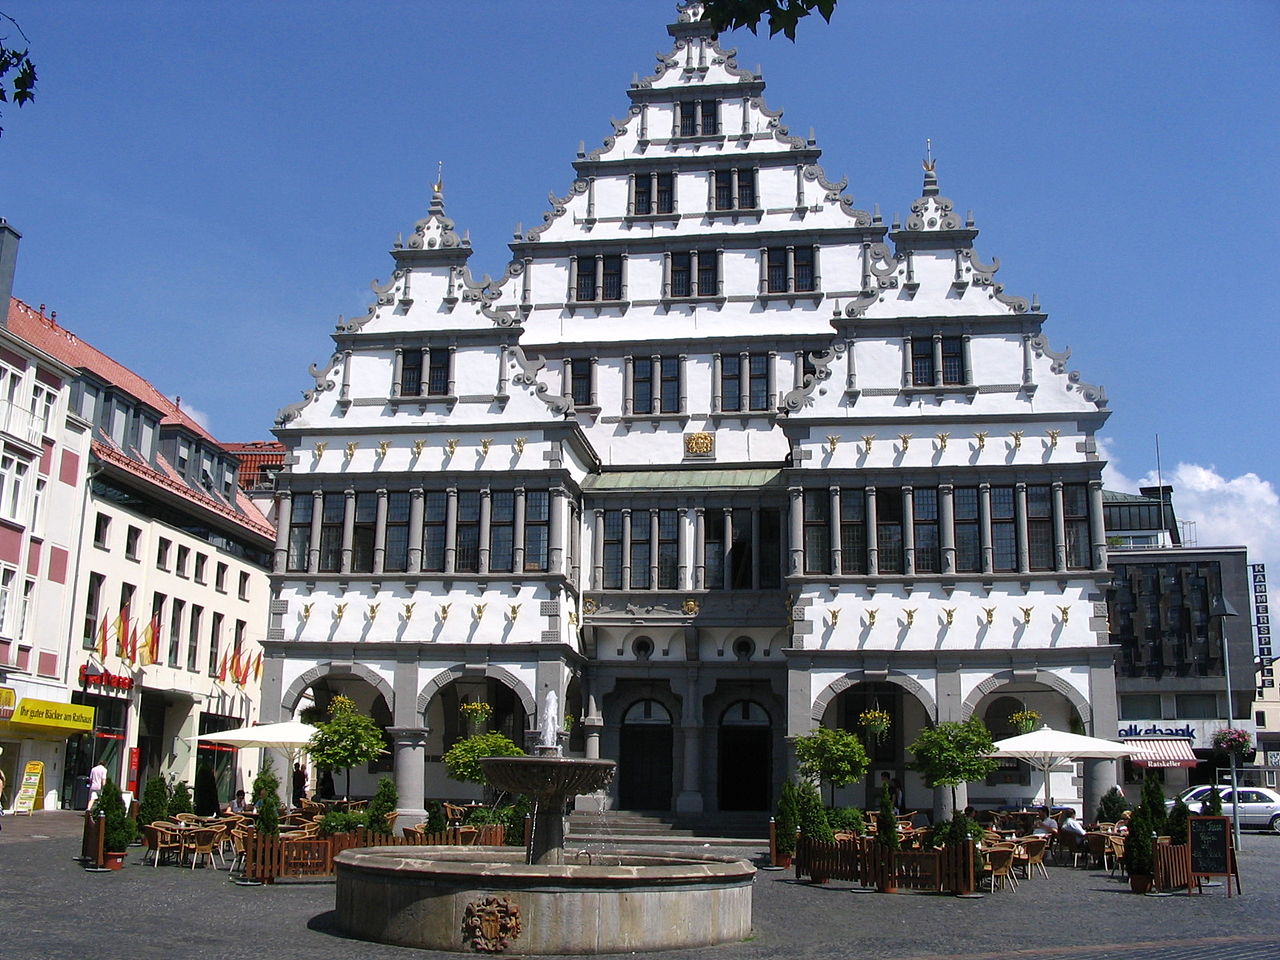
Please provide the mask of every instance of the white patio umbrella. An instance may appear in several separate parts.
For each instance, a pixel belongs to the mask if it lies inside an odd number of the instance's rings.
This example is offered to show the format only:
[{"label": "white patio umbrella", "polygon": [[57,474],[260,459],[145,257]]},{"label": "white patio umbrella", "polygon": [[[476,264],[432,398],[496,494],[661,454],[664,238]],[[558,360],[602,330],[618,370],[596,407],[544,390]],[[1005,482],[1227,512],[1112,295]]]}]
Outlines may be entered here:
[{"label": "white patio umbrella", "polygon": [[1049,788],[1049,772],[1052,767],[1067,760],[1082,759],[1116,759],[1127,756],[1149,754],[1148,750],[1119,742],[1060,731],[1042,725],[1037,731],[994,742],[995,751],[990,756],[1000,758],[1012,758],[1024,760],[1044,773],[1046,805],[1053,806]]},{"label": "white patio umbrella", "polygon": [[244,748],[268,748],[297,749],[306,747],[318,729],[313,725],[294,720],[276,723],[256,725],[203,734],[190,739],[206,742],[219,743]]}]

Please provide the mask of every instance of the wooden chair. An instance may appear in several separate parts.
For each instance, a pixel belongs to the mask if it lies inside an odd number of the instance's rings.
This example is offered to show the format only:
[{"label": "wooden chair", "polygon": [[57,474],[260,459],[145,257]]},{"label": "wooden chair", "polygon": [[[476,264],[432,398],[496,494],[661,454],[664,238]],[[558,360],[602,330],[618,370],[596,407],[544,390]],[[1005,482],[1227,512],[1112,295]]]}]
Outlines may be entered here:
[{"label": "wooden chair", "polygon": [[193,813],[181,813],[173,815],[172,819],[181,823],[203,823],[202,819]]},{"label": "wooden chair", "polygon": [[245,839],[249,836],[249,830],[238,828],[234,828],[230,831],[234,857],[229,870],[233,871],[238,868],[243,868],[246,855]]},{"label": "wooden chair", "polygon": [[1033,869],[1038,868],[1041,873],[1047,880],[1048,876],[1044,861],[1045,855],[1048,846],[1046,837],[1033,837],[1025,840],[1020,844],[1021,852],[1015,853],[1014,861],[1016,866],[1021,866],[1024,871],[1024,877],[1029,880],[1033,878]]},{"label": "wooden chair", "polygon": [[412,827],[406,826],[402,828],[402,834],[404,838],[412,843],[417,844],[422,843],[424,836],[424,831],[420,827]]},{"label": "wooden chair", "polygon": [[1124,864],[1125,860],[1125,837],[1118,835],[1111,835],[1107,837],[1109,849],[1109,853],[1112,861],[1110,874],[1114,875],[1117,866],[1120,868],[1122,877],[1126,876],[1126,872]]},{"label": "wooden chair", "polygon": [[455,827],[457,838],[458,845],[477,845],[480,837],[480,828],[473,826],[464,826]]},{"label": "wooden chair", "polygon": [[1069,831],[1061,831],[1058,838],[1058,842],[1055,847],[1057,854],[1057,862],[1062,864],[1069,855],[1072,859],[1072,867],[1077,867],[1081,856],[1086,856],[1088,852],[1085,837],[1077,833]]},{"label": "wooden chair", "polygon": [[1007,846],[996,846],[989,848],[986,852],[986,860],[990,874],[991,888],[992,892],[1003,887],[1006,881],[1016,890],[1018,886],[1018,881],[1013,869],[1015,850],[1012,845]]},{"label": "wooden chair", "polygon": [[1108,834],[1090,832],[1085,836],[1089,858],[1105,869],[1107,865],[1107,861],[1111,854]]},{"label": "wooden chair", "polygon": [[144,827],[144,838],[150,831],[151,837],[149,844],[150,851],[154,853],[153,867],[157,866],[161,858],[167,853],[175,857],[180,857],[183,846],[181,839],[169,824],[158,821]]},{"label": "wooden chair", "polygon": [[462,823],[467,818],[467,810],[463,806],[442,801],[441,805],[446,821],[451,825],[457,825]]},{"label": "wooden chair", "polygon": [[198,861],[212,862],[217,859],[220,863],[220,858],[216,849],[221,830],[216,828],[201,828],[192,831],[187,844],[192,848],[192,869],[194,869]]}]

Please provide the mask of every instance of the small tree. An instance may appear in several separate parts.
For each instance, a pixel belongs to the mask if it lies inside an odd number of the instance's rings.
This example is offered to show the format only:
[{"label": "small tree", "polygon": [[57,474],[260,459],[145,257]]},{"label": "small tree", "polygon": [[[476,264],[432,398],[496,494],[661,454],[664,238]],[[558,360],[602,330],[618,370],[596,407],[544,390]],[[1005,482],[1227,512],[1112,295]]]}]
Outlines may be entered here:
[{"label": "small tree", "polygon": [[154,822],[164,820],[168,815],[170,794],[167,782],[161,777],[153,777],[146,782],[139,808],[138,821],[141,825],[149,825]]},{"label": "small tree", "polygon": [[135,823],[127,814],[120,789],[113,779],[108,778],[93,808],[93,815],[105,818],[104,833],[104,851],[114,853],[124,853],[137,836],[137,828]]},{"label": "small tree", "polygon": [[347,697],[335,696],[330,703],[328,721],[319,723],[308,747],[311,756],[318,766],[329,769],[344,769],[346,773],[346,795],[350,796],[350,767],[369,763],[385,750],[382,731],[372,719],[356,712],[354,702]]},{"label": "small tree", "polygon": [[795,740],[795,751],[799,769],[802,774],[819,782],[827,781],[831,786],[829,806],[834,807],[834,789],[838,786],[844,786],[865,776],[870,762],[862,743],[857,736],[847,731],[828,728],[819,728],[813,732]]},{"label": "small tree", "polygon": [[180,814],[190,814],[194,812],[190,789],[185,781],[177,781],[172,784],[168,806],[168,818],[174,819]]},{"label": "small tree", "polygon": [[798,821],[800,832],[809,839],[829,843],[834,842],[834,834],[827,819],[820,791],[812,782],[802,780],[797,784],[796,791],[798,810]]},{"label": "small tree", "polygon": [[389,776],[383,776],[379,780],[375,795],[368,804],[366,810],[368,821],[368,829],[372,832],[387,835],[393,833],[389,817],[396,812],[398,804],[398,793],[394,782]]},{"label": "small tree", "polygon": [[894,805],[893,792],[889,784],[885,783],[881,790],[881,797],[877,823],[877,839],[880,844],[892,850],[900,850],[900,841],[897,825],[897,812]]},{"label": "small tree", "polygon": [[277,835],[279,831],[279,820],[281,805],[279,794],[280,781],[274,771],[274,762],[269,755],[264,760],[263,765],[252,786],[254,804],[256,813],[256,832],[262,835]]},{"label": "small tree", "polygon": [[206,762],[202,762],[197,767],[194,785],[194,812],[201,816],[215,816],[219,811],[219,803],[216,778],[212,766]]},{"label": "small tree", "polygon": [[1145,805],[1140,805],[1135,811],[1130,823],[1129,831],[1125,840],[1125,855],[1126,869],[1130,875],[1149,876],[1153,873],[1154,858],[1153,827]]},{"label": "small tree", "polygon": [[789,779],[783,784],[775,818],[775,844],[778,855],[793,856],[795,852],[796,840],[796,832],[799,826],[799,810],[798,787],[795,781]]},{"label": "small tree", "polygon": [[916,757],[911,767],[921,773],[927,786],[934,788],[941,786],[950,786],[953,814],[957,808],[956,789],[959,784],[983,780],[995,770],[997,763],[990,755],[994,750],[991,734],[980,718],[975,714],[964,722],[946,721],[939,723],[931,729],[924,729],[908,748]]},{"label": "small tree", "polygon": [[1213,786],[1204,800],[1201,805],[1201,814],[1208,816],[1223,816],[1223,805],[1222,798],[1217,786]]},{"label": "small tree", "polygon": [[443,761],[450,778],[458,781],[489,785],[479,761],[484,757],[524,756],[524,751],[503,734],[489,731],[459,740],[444,754]]},{"label": "small tree", "polygon": [[1126,810],[1130,809],[1130,804],[1118,787],[1113,786],[1103,796],[1096,811],[1094,819],[1094,823],[1116,823]]},{"label": "small tree", "polygon": [[1163,788],[1155,772],[1148,772],[1144,779],[1141,798],[1139,807],[1145,810],[1150,829],[1159,835],[1164,835],[1166,831],[1166,816],[1165,797]]},{"label": "small tree", "polygon": [[1190,810],[1182,799],[1178,798],[1168,816],[1166,823],[1166,830],[1171,839],[1171,843],[1175,845],[1185,845],[1188,840],[1188,834]]},{"label": "small tree", "polygon": [[839,807],[827,811],[827,819],[834,832],[841,832],[852,833],[859,836],[866,835],[866,824],[864,815],[862,810],[855,807]]}]

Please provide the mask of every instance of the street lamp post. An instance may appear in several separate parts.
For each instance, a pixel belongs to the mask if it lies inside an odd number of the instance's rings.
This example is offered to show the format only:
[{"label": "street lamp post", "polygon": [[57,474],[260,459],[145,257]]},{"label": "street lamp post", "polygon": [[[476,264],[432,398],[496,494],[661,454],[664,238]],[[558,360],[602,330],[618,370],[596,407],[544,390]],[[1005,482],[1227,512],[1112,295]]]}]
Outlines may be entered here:
[{"label": "street lamp post", "polygon": [[[1223,656],[1223,665],[1227,698],[1227,729],[1233,729],[1233,703],[1228,636],[1226,627],[1228,618],[1238,616],[1238,613],[1224,596],[1220,595],[1213,600],[1209,615],[1217,620],[1220,628]],[[1240,833],[1238,805],[1237,758],[1235,750],[1229,750],[1232,794],[1232,827],[1234,848],[1238,851],[1240,847]]]}]

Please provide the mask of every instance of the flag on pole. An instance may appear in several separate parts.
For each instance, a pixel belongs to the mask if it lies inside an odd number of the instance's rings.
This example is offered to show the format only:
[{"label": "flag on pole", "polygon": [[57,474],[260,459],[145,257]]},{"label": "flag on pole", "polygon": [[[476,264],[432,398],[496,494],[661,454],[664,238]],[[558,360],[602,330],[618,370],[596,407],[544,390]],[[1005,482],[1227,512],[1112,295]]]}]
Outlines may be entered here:
[{"label": "flag on pole", "polygon": [[151,665],[159,662],[158,652],[160,627],[159,622],[159,614],[157,611],[150,620],[146,629],[144,652],[144,665]]},{"label": "flag on pole", "polygon": [[104,615],[99,625],[98,634],[98,651],[100,659],[105,663],[108,653],[108,618]]},{"label": "flag on pole", "polygon": [[225,682],[227,678],[228,662],[228,655],[224,650],[222,657],[218,675],[218,682]]},{"label": "flag on pole", "polygon": [[128,626],[128,606],[123,606],[117,615],[115,624],[116,642],[116,656],[123,660],[127,658]]},{"label": "flag on pole", "polygon": [[260,650],[255,659],[254,666],[254,680],[256,681],[260,679],[262,670],[262,654]]},{"label": "flag on pole", "polygon": [[135,620],[130,624],[129,657],[130,662],[134,664],[138,663],[139,651],[139,634],[137,621]]}]

